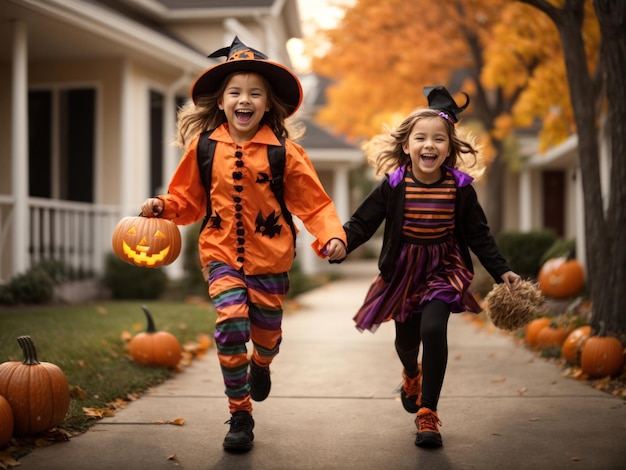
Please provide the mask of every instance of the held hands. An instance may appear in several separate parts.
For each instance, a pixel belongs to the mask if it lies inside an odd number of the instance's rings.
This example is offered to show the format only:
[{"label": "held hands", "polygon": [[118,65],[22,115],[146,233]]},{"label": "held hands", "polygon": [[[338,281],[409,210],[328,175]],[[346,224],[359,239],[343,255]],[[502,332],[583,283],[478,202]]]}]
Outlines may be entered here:
[{"label": "held hands", "polygon": [[346,248],[343,242],[339,239],[333,238],[327,243],[322,252],[328,256],[329,260],[333,261],[342,259],[346,257]]},{"label": "held hands", "polygon": [[521,277],[517,274],[512,271],[508,271],[501,275],[502,279],[507,286],[510,292],[511,291],[515,288],[515,287],[517,283],[521,281]]},{"label": "held hands", "polygon": [[148,198],[141,206],[141,215],[145,217],[156,217],[160,215],[163,211],[164,205],[163,201],[158,198]]}]

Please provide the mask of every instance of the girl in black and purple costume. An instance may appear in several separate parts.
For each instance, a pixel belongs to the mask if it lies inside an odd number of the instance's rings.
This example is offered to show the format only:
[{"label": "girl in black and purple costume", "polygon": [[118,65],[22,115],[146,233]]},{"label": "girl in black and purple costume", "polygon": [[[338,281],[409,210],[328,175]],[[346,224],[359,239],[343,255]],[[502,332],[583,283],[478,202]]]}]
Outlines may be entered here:
[{"label": "girl in black and purple costume", "polygon": [[[370,161],[384,178],[362,203],[344,227],[348,236],[348,253],[352,251],[372,237],[380,225],[385,221],[383,245],[379,260],[380,273],[372,284],[362,306],[354,318],[358,329],[374,331],[381,323],[394,319],[396,331],[395,347],[404,369],[401,396],[403,406],[409,413],[417,413],[416,423],[417,429],[416,446],[439,447],[443,443],[437,426],[441,424],[436,411],[447,363],[447,324],[450,313],[480,312],[481,308],[468,290],[473,277],[473,268],[469,249],[473,251],[496,282],[505,282],[511,289],[521,278],[511,270],[496,245],[472,184],[473,178],[456,167],[463,162],[462,157],[470,155],[476,161],[478,151],[475,144],[458,136],[455,127],[459,114],[469,103],[459,107],[445,88],[439,86],[423,88],[430,107],[415,109],[393,132],[376,136],[365,148]],[[422,364],[418,365],[419,344],[423,344]]]}]

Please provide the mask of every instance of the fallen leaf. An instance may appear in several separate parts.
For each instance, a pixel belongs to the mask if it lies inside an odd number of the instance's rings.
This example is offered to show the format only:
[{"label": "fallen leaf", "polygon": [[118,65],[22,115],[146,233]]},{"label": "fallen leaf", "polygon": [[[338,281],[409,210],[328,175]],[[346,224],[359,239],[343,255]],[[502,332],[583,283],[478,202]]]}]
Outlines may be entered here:
[{"label": "fallen leaf", "polygon": [[522,387],[522,388],[518,390],[519,395],[523,396],[524,395],[527,393],[528,389],[526,387]]},{"label": "fallen leaf", "polygon": [[21,465],[20,464],[20,462],[16,460],[10,455],[6,453],[2,452],[0,452],[0,468],[5,469],[7,469]]},{"label": "fallen leaf", "polygon": [[573,456],[575,457],[571,457],[571,460],[576,462],[584,460],[584,459],[585,458],[581,457]]},{"label": "fallen leaf", "polygon": [[493,379],[492,378],[491,383],[504,383],[506,380],[506,378],[499,378],[497,379]]},{"label": "fallen leaf", "polygon": [[182,418],[177,418],[169,422],[169,424],[177,425],[179,426],[183,426],[185,422],[186,421]]},{"label": "fallen leaf", "polygon": [[72,386],[70,389],[70,397],[76,399],[84,400],[87,399],[87,395],[85,391],[83,390],[78,386]]},{"label": "fallen leaf", "polygon": [[177,458],[176,454],[172,454],[166,458],[168,459],[166,460],[177,460]]},{"label": "fallen leaf", "polygon": [[530,417],[529,421],[534,422],[539,421],[539,418],[535,417],[531,418]]}]

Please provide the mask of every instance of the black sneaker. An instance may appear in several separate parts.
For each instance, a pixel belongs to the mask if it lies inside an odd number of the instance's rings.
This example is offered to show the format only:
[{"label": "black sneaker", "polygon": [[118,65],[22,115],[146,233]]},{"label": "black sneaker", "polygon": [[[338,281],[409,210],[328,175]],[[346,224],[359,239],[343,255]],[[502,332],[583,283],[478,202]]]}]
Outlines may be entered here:
[{"label": "black sneaker", "polygon": [[225,424],[230,424],[230,429],[224,439],[223,446],[226,450],[235,451],[247,451],[251,449],[253,445],[254,436],[253,431],[254,425],[254,421],[250,413],[246,411],[236,411]]},{"label": "black sneaker", "polygon": [[269,367],[262,367],[258,365],[252,360],[250,362],[250,372],[249,377],[250,395],[253,400],[259,402],[265,400],[268,396],[270,392],[271,386],[270,371]]}]

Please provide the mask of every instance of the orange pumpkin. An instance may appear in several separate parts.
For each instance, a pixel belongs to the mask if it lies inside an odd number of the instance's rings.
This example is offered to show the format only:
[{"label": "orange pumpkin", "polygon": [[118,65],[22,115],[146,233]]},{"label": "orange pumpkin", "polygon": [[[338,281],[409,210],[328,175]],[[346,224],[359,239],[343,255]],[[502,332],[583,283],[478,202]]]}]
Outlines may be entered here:
[{"label": "orange pumpkin", "polygon": [[0,448],[6,445],[10,440],[12,436],[14,428],[14,420],[12,410],[8,401],[4,397],[0,395]]},{"label": "orange pumpkin", "polygon": [[0,364],[0,395],[4,396],[11,406],[14,420],[14,434],[18,436],[34,434],[49,430],[62,422],[69,408],[70,400],[70,394],[68,382],[64,373],[59,367],[51,363],[38,361],[35,346],[30,336],[19,336],[17,340],[24,354],[24,362],[11,361]]},{"label": "orange pumpkin", "polygon": [[115,227],[112,238],[112,245],[114,253],[123,261],[133,265],[151,268],[156,268],[170,264],[177,259],[181,250],[181,237],[180,232],[176,224],[169,220],[160,218],[136,216],[138,217],[125,217]]},{"label": "orange pumpkin", "polygon": [[580,358],[583,346],[591,334],[591,327],[588,325],[584,325],[573,330],[567,337],[563,343],[561,349],[561,356],[569,363],[576,364],[580,362]]},{"label": "orange pumpkin", "polygon": [[547,317],[541,317],[531,321],[526,327],[525,334],[524,338],[526,343],[529,347],[534,348],[537,346],[537,338],[540,331],[551,324],[552,320]]},{"label": "orange pumpkin", "polygon": [[569,330],[552,323],[551,324],[543,328],[538,332],[536,340],[536,348],[541,349],[558,347],[560,348],[569,334]]},{"label": "orange pumpkin", "polygon": [[565,257],[549,259],[542,267],[539,273],[538,278],[540,290],[547,296],[557,299],[562,299],[574,296],[580,293],[584,286],[585,282],[584,271],[582,265],[575,259],[569,259]]},{"label": "orange pumpkin", "polygon": [[181,359],[182,355],[182,350],[179,341],[173,334],[163,331],[157,331],[153,318],[146,306],[141,306],[147,319],[147,328],[146,332],[139,333],[132,338],[129,344],[129,351],[133,359],[140,364],[150,366],[163,366],[173,368],[177,366]]},{"label": "orange pumpkin", "polygon": [[583,347],[581,355],[581,370],[591,378],[598,377],[612,376],[622,371],[624,360],[624,346],[617,338],[609,336],[604,336],[604,326],[602,323],[598,336],[592,336],[588,338]]}]

